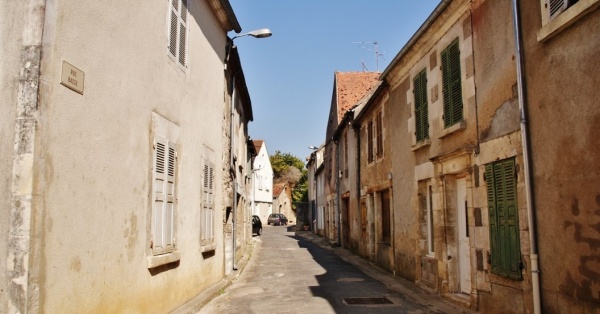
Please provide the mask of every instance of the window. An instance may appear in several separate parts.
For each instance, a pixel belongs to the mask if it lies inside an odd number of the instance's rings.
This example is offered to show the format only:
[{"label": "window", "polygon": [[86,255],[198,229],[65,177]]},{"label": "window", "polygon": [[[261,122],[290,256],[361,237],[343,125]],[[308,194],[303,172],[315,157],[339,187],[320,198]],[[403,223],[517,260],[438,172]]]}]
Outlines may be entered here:
[{"label": "window", "polygon": [[443,98],[443,114],[444,128],[451,126],[463,120],[463,107],[462,94],[461,79],[460,58],[459,41],[457,37],[441,54],[442,72]]},{"label": "window", "polygon": [[348,176],[348,135],[347,133],[344,137],[344,175],[346,179]]},{"label": "window", "polygon": [[572,0],[540,0],[541,6],[542,28],[538,30],[537,36],[537,40],[541,42],[548,40],[580,19],[587,14],[594,11],[600,3],[600,0],[588,0],[584,1]]},{"label": "window", "polygon": [[391,243],[391,223],[390,200],[390,194],[389,190],[385,190],[380,192],[381,202],[381,242],[389,244]]},{"label": "window", "polygon": [[152,240],[151,247],[153,255],[157,255],[170,252],[175,249],[175,222],[174,220],[176,208],[176,176],[177,148],[176,143],[170,141],[166,138],[156,135],[154,142],[153,182],[152,227]]},{"label": "window", "polygon": [[418,75],[414,77],[413,81],[414,85],[413,89],[414,99],[415,134],[416,141],[419,142],[425,139],[429,138],[428,112],[427,93],[427,84],[426,69],[423,69]]},{"label": "window", "polygon": [[382,157],[383,155],[383,132],[382,117],[382,113],[381,111],[377,113],[376,120],[376,156],[378,157]]},{"label": "window", "polygon": [[214,190],[214,165],[205,159],[204,163],[202,177],[203,175],[202,193],[201,191],[202,198],[201,207],[201,229],[200,238],[201,244],[204,248],[205,251],[210,250],[214,250],[214,247],[210,248],[205,247],[214,243],[214,213],[215,209]]},{"label": "window", "polygon": [[374,145],[373,140],[373,121],[369,121],[368,123],[367,134],[367,147],[368,161],[369,163],[374,161],[373,148]]},{"label": "window", "polygon": [[522,278],[521,274],[519,228],[516,187],[516,172],[514,158],[495,162],[485,165],[485,178],[487,185],[487,191],[489,212],[490,240],[492,269],[492,273],[505,277],[517,280]]},{"label": "window", "polygon": [[168,19],[169,23],[168,38],[168,54],[180,67],[185,68],[186,64],[187,29],[188,29],[187,21],[188,17],[188,0],[169,0],[169,15]]},{"label": "window", "polygon": [[578,2],[578,0],[548,0],[548,4],[547,4],[549,19],[551,20],[563,12],[574,4]]}]

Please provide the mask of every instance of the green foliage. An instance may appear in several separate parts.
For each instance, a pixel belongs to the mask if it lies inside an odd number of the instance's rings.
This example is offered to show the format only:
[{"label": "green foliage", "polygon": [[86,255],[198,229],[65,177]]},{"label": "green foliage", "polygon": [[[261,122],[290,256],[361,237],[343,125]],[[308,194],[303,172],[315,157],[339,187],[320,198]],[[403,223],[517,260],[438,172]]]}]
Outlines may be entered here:
[{"label": "green foliage", "polygon": [[[307,179],[307,175],[308,171],[305,167],[305,163],[299,158],[289,153],[282,153],[276,150],[275,154],[270,156],[271,165],[274,173],[274,182],[282,182],[284,181],[288,183],[292,189],[292,202],[305,202],[308,200]],[[292,166],[296,169],[291,169]]]}]

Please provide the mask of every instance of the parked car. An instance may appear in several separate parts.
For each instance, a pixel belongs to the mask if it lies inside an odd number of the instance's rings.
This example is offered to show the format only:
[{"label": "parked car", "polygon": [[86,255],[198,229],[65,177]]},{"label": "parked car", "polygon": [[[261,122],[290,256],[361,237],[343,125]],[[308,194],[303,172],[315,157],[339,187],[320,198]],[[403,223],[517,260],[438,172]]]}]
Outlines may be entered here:
[{"label": "parked car", "polygon": [[260,216],[254,215],[252,217],[252,231],[253,235],[255,232],[259,237],[262,233],[262,223],[259,217]]},{"label": "parked car", "polygon": [[286,225],[288,224],[288,220],[285,215],[281,214],[271,214],[268,218],[268,225],[273,224],[274,226],[277,225]]}]

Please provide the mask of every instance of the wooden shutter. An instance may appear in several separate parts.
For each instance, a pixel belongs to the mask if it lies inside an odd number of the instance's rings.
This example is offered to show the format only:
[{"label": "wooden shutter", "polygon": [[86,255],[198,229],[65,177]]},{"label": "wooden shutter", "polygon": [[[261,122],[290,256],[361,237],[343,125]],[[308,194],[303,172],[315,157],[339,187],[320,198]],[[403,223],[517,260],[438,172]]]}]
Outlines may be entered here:
[{"label": "wooden shutter", "polygon": [[418,142],[430,137],[429,136],[428,129],[428,115],[427,92],[427,84],[426,71],[424,68],[413,80],[413,90],[415,105],[415,134],[417,143]]},{"label": "wooden shutter", "polygon": [[372,162],[374,158],[373,157],[373,122],[371,119],[368,123],[367,134],[367,146],[368,162]]},{"label": "wooden shutter", "polygon": [[376,132],[377,132],[376,136],[377,142],[377,150],[376,148],[377,153],[377,157],[382,157],[383,155],[383,136],[382,113],[381,111],[377,113],[377,128]]},{"label": "wooden shutter", "polygon": [[550,20],[559,15],[567,9],[569,5],[569,1],[567,0],[548,0],[548,4],[549,16]]},{"label": "wooden shutter", "polygon": [[212,242],[214,238],[214,224],[213,220],[214,212],[214,166],[207,161],[205,163],[203,170],[202,209],[202,223],[201,240]]},{"label": "wooden shutter", "polygon": [[169,53],[181,66],[185,67],[186,65],[187,30],[188,10],[188,0],[170,0],[169,30],[169,44],[168,49]]},{"label": "wooden shutter", "polygon": [[442,75],[444,110],[443,118],[444,122],[444,127],[448,127],[463,120],[462,86],[461,83],[460,56],[459,42],[457,37],[441,54],[442,64]]},{"label": "wooden shutter", "polygon": [[177,150],[175,144],[160,136],[156,136],[155,141],[153,179],[152,240],[154,253],[162,253],[172,251],[175,245],[174,234],[175,200],[176,154]]},{"label": "wooden shutter", "polygon": [[510,159],[486,165],[486,170],[485,175],[487,186],[489,213],[490,239],[492,266],[492,273],[513,279],[518,280],[522,279],[521,270],[520,241],[519,234],[518,213],[516,191],[516,176],[514,159]]}]

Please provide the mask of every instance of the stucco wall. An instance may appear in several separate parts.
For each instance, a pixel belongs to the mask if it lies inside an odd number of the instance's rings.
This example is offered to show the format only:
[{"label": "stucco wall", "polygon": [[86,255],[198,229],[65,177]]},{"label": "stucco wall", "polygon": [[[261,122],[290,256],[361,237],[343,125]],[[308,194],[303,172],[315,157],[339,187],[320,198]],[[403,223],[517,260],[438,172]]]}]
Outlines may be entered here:
[{"label": "stucco wall", "polygon": [[11,219],[13,158],[15,137],[15,125],[20,67],[24,66],[21,58],[22,44],[22,38],[13,34],[18,33],[23,33],[25,25],[25,14],[27,6],[20,2],[4,1],[0,13],[0,56],[0,112],[0,240],[0,288],[0,312],[6,312],[8,299],[7,283],[7,257],[8,241],[4,241],[9,233]]},{"label": "stucco wall", "polygon": [[[598,105],[600,80],[598,55],[600,44],[597,35],[600,28],[600,11],[597,6],[588,14],[577,20],[570,26],[543,42],[539,42],[536,35],[541,26],[540,1],[521,2],[527,95],[527,103],[532,151],[536,220],[540,258],[543,311],[550,313],[573,311],[591,312],[600,310],[600,273],[598,269],[600,237],[600,151],[597,147],[600,136],[600,109]],[[582,6],[593,1],[579,2]]]},{"label": "stucco wall", "polygon": [[[201,256],[198,238],[202,159],[208,156],[218,167],[222,150],[221,127],[215,127],[215,121],[222,121],[223,92],[223,58],[226,36],[204,1],[191,1],[189,18],[188,67],[185,74],[167,55],[167,2],[149,2],[135,5],[114,1],[48,2],[44,31],[39,121],[36,137],[35,199],[32,218],[41,229],[34,231],[33,253],[30,259],[32,289],[39,289],[39,307],[41,312],[166,312],[188,300],[221,278],[223,271],[222,246],[218,246],[213,256]],[[182,254],[181,262],[148,270],[149,227],[152,151],[152,112],[157,113],[179,126],[178,159],[176,243]],[[59,84],[61,64],[64,59],[85,73],[85,88],[82,96]],[[222,243],[222,224],[214,224],[218,243]],[[221,186],[221,171],[215,173],[216,186]],[[220,190],[216,190],[215,199],[221,200]],[[217,202],[217,214],[223,210]],[[198,273],[198,265],[207,272]]]}]

